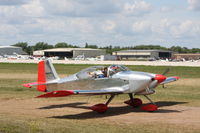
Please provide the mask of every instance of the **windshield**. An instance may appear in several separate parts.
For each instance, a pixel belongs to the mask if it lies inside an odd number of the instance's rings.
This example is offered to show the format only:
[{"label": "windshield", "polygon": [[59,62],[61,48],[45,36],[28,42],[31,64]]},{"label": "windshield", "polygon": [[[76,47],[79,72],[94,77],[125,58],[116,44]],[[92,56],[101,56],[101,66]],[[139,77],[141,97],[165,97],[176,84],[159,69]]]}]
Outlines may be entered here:
[{"label": "windshield", "polygon": [[130,70],[126,67],[122,65],[112,65],[108,67],[108,75],[111,76],[116,73],[123,71],[127,71]]},{"label": "windshield", "polygon": [[77,78],[82,79],[89,79],[96,78],[97,75],[95,74],[99,73],[100,75],[100,70],[102,70],[106,67],[102,66],[94,66],[84,69],[76,74]]},{"label": "windshield", "polygon": [[130,70],[126,67],[121,65],[112,65],[110,66],[93,66],[85,69],[77,73],[76,75],[78,79],[88,79],[103,78],[109,77],[116,73],[123,71],[127,71]]}]

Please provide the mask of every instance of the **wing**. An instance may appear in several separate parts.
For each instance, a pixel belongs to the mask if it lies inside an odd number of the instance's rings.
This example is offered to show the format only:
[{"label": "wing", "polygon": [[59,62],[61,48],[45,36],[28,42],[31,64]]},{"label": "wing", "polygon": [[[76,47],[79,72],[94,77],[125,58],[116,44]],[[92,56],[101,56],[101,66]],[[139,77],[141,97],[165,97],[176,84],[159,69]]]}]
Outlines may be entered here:
[{"label": "wing", "polygon": [[43,94],[39,96],[36,97],[40,98],[55,97],[63,97],[71,95],[79,95],[77,94],[82,95],[97,95],[112,94],[119,94],[123,93],[126,89],[125,89],[122,87],[111,87],[113,88],[109,88],[97,90],[61,90],[49,92],[45,94]]},{"label": "wing", "polygon": [[166,80],[159,84],[164,84],[169,83],[175,81],[179,79],[179,77],[174,77],[176,76],[172,77],[168,77]]}]

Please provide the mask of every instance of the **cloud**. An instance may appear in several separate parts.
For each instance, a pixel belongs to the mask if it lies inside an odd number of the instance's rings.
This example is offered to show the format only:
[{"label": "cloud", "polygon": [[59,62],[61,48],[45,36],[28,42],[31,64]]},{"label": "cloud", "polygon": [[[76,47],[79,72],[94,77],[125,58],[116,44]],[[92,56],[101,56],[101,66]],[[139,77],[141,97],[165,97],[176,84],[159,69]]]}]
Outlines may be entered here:
[{"label": "cloud", "polygon": [[103,17],[111,15],[142,15],[151,12],[152,8],[151,4],[148,3],[142,0],[138,1],[138,0],[131,1],[129,0],[125,2],[121,1],[111,0],[101,1],[103,0],[58,0],[60,1],[52,0],[42,0],[41,2],[46,11],[51,15],[57,15],[73,17]]},{"label": "cloud", "polygon": [[4,24],[0,25],[0,27],[1,31],[0,29],[0,35],[3,36],[13,36],[19,32],[19,30],[15,27],[11,25],[5,24]]},{"label": "cloud", "polygon": [[[199,14],[194,14],[193,10],[198,10],[198,4],[196,0],[188,0],[190,10],[183,10],[184,5],[174,2],[170,5],[172,3],[162,2],[157,3],[145,0],[108,0],[104,1],[100,0],[14,0],[0,0],[0,44],[12,44],[18,41],[27,41],[33,44],[39,41],[44,41],[52,44],[57,42],[64,41],[74,44],[84,44],[85,42],[104,45],[110,44],[113,45],[117,44],[124,45],[147,43],[156,44],[161,44],[164,42],[180,42],[187,39],[187,43],[195,44],[199,44],[200,41],[198,36],[200,33],[200,21]],[[173,8],[179,5],[182,9]]]},{"label": "cloud", "polygon": [[40,17],[44,15],[44,9],[42,5],[41,4],[40,0],[33,0],[27,4],[25,4],[21,6],[22,10],[24,10],[24,14],[27,16],[34,17]]},{"label": "cloud", "polygon": [[9,6],[16,5],[20,5],[28,3],[28,0],[0,0],[0,5],[6,6],[5,5]]},{"label": "cloud", "polygon": [[4,23],[17,24],[31,23],[36,20],[35,19],[44,15],[44,10],[42,6],[40,5],[40,1],[38,0],[33,0],[29,2],[29,3],[18,6],[1,6],[0,9],[0,23]]},{"label": "cloud", "polygon": [[189,9],[197,11],[200,11],[200,0],[188,0],[189,5]]},{"label": "cloud", "polygon": [[102,25],[101,27],[104,32],[107,33],[114,33],[115,32],[116,24],[114,21],[110,20],[106,20]]},{"label": "cloud", "polygon": [[167,12],[165,13],[171,12],[175,9],[174,8],[166,6],[164,6],[160,8],[160,11],[164,13]]},{"label": "cloud", "polygon": [[133,32],[138,33],[142,34],[141,33],[149,34],[151,31],[151,27],[149,22],[147,21],[138,21],[140,22],[135,22],[132,26],[132,28]]},{"label": "cloud", "polygon": [[151,4],[148,3],[144,1],[135,1],[131,4],[132,3],[125,3],[124,6],[124,10],[125,14],[130,15],[142,15],[146,13],[149,13],[152,9],[152,8]]},{"label": "cloud", "polygon": [[199,37],[200,31],[200,22],[195,22],[190,20],[186,20],[184,21],[179,23],[179,24],[171,26],[171,34],[176,37],[179,38],[189,37],[192,38]]},{"label": "cloud", "polygon": [[60,1],[52,0],[44,0],[42,1],[41,1],[44,7],[47,11],[48,12],[53,15],[58,15],[74,17],[97,17],[100,15],[105,15],[114,14],[120,12],[120,7],[118,3],[113,0],[108,0],[104,1],[100,0],[75,0],[77,1],[71,0],[58,0]]}]

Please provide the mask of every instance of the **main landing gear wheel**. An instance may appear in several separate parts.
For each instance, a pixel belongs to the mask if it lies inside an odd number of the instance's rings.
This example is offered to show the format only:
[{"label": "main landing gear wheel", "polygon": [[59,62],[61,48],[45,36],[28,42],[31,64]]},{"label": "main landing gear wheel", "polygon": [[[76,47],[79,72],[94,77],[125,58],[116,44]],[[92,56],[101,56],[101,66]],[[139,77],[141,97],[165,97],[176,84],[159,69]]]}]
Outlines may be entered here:
[{"label": "main landing gear wheel", "polygon": [[124,102],[124,103],[134,107],[138,107],[142,105],[142,100],[138,98],[133,98],[133,94],[131,93],[129,93],[129,98],[131,99]]},{"label": "main landing gear wheel", "polygon": [[138,107],[142,105],[142,100],[138,98],[133,98],[133,103],[132,100],[130,100],[124,101],[124,103],[134,107]]},{"label": "main landing gear wheel", "polygon": [[108,109],[108,104],[111,102],[115,95],[111,95],[107,102],[105,104],[99,103],[101,104],[92,105],[94,106],[90,107],[90,109],[99,113],[105,113]]},{"label": "main landing gear wheel", "polygon": [[100,103],[102,104],[97,104],[92,106],[91,108],[90,106],[90,109],[99,113],[103,113],[107,111],[108,108],[106,104],[104,104]]}]

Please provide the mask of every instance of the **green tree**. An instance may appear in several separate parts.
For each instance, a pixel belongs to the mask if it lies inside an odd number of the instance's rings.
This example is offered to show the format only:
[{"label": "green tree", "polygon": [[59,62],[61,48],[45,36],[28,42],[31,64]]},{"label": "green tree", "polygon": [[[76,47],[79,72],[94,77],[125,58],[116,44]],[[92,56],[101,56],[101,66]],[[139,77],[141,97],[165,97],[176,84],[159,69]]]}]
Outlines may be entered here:
[{"label": "green tree", "polygon": [[27,49],[27,53],[30,55],[32,55],[34,50],[34,47],[32,46],[28,46]]},{"label": "green tree", "polygon": [[200,53],[200,49],[198,48],[192,48],[191,51],[193,53]]},{"label": "green tree", "polygon": [[55,47],[52,45],[47,44],[49,43],[39,42],[35,44],[34,49],[34,50],[38,50],[51,49]]},{"label": "green tree", "polygon": [[163,47],[159,45],[136,45],[138,46],[134,46],[133,49],[153,49],[166,50],[168,48],[164,47]]},{"label": "green tree", "polygon": [[85,48],[90,48],[97,49],[99,47],[96,45],[89,45],[87,42],[85,45]]},{"label": "green tree", "polygon": [[88,48],[88,43],[86,41],[85,48]]},{"label": "green tree", "polygon": [[27,52],[28,43],[26,42],[19,42],[11,46],[21,47],[23,51]]},{"label": "green tree", "polygon": [[183,51],[181,47],[179,46],[171,46],[173,47],[169,48],[169,50],[180,53],[184,53],[181,51]]},{"label": "green tree", "polygon": [[66,43],[64,42],[60,42],[56,44],[55,47],[56,48],[68,48],[70,46]]}]

